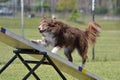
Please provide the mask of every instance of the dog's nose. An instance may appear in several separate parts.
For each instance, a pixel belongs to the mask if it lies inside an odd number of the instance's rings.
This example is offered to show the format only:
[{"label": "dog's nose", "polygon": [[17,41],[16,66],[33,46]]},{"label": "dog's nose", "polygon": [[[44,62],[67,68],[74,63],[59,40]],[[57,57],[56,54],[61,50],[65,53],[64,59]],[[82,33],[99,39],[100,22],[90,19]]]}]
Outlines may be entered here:
[{"label": "dog's nose", "polygon": [[38,27],[39,32],[41,32],[40,28]]},{"label": "dog's nose", "polygon": [[40,30],[39,26],[38,29],[39,30]]},{"label": "dog's nose", "polygon": [[46,30],[40,30],[42,29],[38,28],[39,32],[41,33],[45,31]]}]

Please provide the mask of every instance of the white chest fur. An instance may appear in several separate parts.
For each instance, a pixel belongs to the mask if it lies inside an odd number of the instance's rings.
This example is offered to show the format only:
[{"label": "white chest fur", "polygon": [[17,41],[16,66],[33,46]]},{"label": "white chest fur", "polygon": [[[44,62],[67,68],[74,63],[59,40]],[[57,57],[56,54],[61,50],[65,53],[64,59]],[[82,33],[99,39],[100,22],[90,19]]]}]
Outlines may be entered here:
[{"label": "white chest fur", "polygon": [[56,45],[55,44],[55,39],[53,34],[51,33],[43,33],[44,37],[44,38],[47,42],[49,44],[52,46]]}]

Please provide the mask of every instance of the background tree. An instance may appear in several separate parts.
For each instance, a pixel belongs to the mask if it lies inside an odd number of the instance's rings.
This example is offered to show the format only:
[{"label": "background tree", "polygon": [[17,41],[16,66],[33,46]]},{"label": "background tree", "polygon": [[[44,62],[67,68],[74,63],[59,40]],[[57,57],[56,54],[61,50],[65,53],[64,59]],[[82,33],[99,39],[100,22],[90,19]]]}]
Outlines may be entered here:
[{"label": "background tree", "polygon": [[71,0],[67,1],[63,0],[59,0],[57,4],[57,10],[60,11],[67,11],[65,10],[70,11],[71,11],[76,8],[77,8],[76,2],[79,0]]},{"label": "background tree", "polygon": [[7,2],[9,0],[0,0],[0,2]]}]

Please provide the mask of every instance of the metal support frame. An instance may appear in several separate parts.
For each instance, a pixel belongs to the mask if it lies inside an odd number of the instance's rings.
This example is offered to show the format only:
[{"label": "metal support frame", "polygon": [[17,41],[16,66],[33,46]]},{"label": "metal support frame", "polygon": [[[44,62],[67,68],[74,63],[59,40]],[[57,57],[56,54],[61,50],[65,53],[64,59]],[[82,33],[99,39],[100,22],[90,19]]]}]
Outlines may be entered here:
[{"label": "metal support frame", "polygon": [[0,69],[0,74],[13,62],[17,57],[15,54],[4,66]]},{"label": "metal support frame", "polygon": [[[53,66],[53,67],[57,72],[63,80],[68,80],[66,78],[54,63],[47,54],[46,52],[42,52],[32,49],[19,49],[15,50],[12,52],[16,54],[15,55],[0,69],[0,75],[11,63],[18,57],[25,66],[29,71],[24,77],[22,80],[26,80],[31,74],[35,77],[36,80],[40,80],[40,79],[36,73],[34,72],[41,64],[45,64]],[[25,60],[21,54],[30,54],[43,55],[43,56],[40,60],[36,61],[30,60]],[[27,64],[30,63],[37,64],[32,68]]]}]

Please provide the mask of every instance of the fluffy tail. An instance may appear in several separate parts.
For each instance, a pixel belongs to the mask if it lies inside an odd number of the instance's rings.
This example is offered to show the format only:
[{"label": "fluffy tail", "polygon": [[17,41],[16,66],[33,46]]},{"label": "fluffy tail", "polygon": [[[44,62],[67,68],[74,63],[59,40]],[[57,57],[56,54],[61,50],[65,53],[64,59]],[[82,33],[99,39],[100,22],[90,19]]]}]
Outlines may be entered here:
[{"label": "fluffy tail", "polygon": [[85,30],[85,34],[89,43],[91,44],[95,44],[96,40],[97,36],[98,37],[101,30],[101,26],[95,22],[91,22],[88,24],[88,28]]}]

